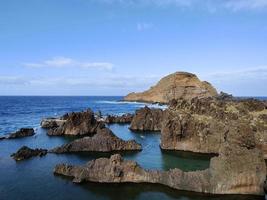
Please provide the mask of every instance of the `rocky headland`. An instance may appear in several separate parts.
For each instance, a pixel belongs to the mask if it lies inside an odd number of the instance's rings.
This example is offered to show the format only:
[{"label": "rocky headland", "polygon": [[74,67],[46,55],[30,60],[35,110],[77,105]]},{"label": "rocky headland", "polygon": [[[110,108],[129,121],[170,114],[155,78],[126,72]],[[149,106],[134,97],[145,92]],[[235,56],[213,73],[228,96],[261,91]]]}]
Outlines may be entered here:
[{"label": "rocky headland", "polygon": [[209,83],[205,81],[200,81],[196,75],[191,73],[185,72],[176,72],[165,77],[160,80],[156,85],[152,87],[148,90],[140,93],[131,93],[127,95],[124,99],[126,101],[135,101],[146,102],[159,103],[163,103],[167,104],[170,100],[182,98],[187,99],[191,99],[195,97],[201,98],[206,97],[212,97],[217,96],[217,92],[215,88]]},{"label": "rocky headland", "polygon": [[33,128],[22,128],[13,133],[10,133],[10,134],[6,136],[2,136],[0,139],[14,139],[26,137],[33,136],[35,133]]},{"label": "rocky headland", "polygon": [[120,116],[112,115],[107,115],[104,120],[105,123],[110,124],[116,123],[121,124],[126,124],[131,123],[132,120],[134,115],[129,113],[125,114],[124,114]]}]

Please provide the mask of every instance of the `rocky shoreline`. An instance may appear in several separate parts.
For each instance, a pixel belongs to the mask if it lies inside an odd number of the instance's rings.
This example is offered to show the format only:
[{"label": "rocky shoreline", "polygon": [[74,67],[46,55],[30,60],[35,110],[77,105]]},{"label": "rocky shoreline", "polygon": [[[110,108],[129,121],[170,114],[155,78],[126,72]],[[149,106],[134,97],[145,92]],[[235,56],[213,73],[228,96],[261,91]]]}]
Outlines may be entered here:
[{"label": "rocky shoreline", "polygon": [[[130,124],[129,129],[136,132],[157,131],[161,136],[159,148],[166,150],[178,150],[214,154],[218,155],[211,159],[209,168],[204,170],[185,172],[177,168],[165,171],[143,169],[136,162],[124,159],[118,154],[113,155],[109,158],[101,158],[90,161],[85,165],[79,166],[60,164],[55,167],[54,173],[65,176],[72,177],[74,182],[78,183],[85,182],[114,183],[151,183],[164,185],[175,189],[202,193],[217,194],[239,194],[264,195],[265,182],[267,174],[265,160],[267,156],[267,102],[253,99],[239,99],[225,93],[217,94],[216,90],[209,84],[198,79],[194,74],[179,72],[162,79],[157,85],[142,93],[128,95],[124,100],[146,101],[168,103],[168,108],[164,110],[146,107],[139,109],[133,114],[125,114],[121,116],[108,115],[104,118],[101,114],[96,114],[90,109],[80,112],[68,113],[58,118],[49,118],[41,120],[41,127],[47,130],[47,136],[68,136],[77,137],[73,141],[50,150],[40,149],[31,149],[24,146],[11,156],[16,160],[21,160],[30,158],[34,156],[41,156],[51,153],[106,152],[112,153],[126,151],[142,151],[142,146],[133,140],[125,141],[115,135],[106,125],[115,123],[122,124]],[[34,135],[34,129],[22,129],[10,135],[9,139]]]}]

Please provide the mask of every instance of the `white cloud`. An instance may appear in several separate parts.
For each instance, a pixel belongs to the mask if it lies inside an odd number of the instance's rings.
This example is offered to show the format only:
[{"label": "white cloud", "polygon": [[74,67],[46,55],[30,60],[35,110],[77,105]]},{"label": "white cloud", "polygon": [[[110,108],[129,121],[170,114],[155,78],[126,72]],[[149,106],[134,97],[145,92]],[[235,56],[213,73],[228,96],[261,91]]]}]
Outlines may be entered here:
[{"label": "white cloud", "polygon": [[242,10],[249,10],[254,9],[252,10],[259,9],[267,8],[267,0],[230,0],[225,3],[225,6],[230,9],[235,11]]},{"label": "white cloud", "polygon": [[137,23],[137,30],[139,31],[143,31],[153,28],[154,25],[151,23]]},{"label": "white cloud", "polygon": [[28,62],[30,63],[23,63],[23,66],[35,68],[52,67],[56,68],[73,67],[77,67],[85,69],[93,69],[112,70],[114,66],[112,63],[106,62],[96,62],[78,61],[71,58],[65,57],[54,57],[54,58],[40,62],[34,63]]}]

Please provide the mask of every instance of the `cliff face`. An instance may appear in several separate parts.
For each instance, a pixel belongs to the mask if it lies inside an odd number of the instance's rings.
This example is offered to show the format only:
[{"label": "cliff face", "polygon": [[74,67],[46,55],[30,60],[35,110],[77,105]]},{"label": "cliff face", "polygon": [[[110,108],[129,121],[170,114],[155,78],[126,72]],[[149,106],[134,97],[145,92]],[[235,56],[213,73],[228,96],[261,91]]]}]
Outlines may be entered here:
[{"label": "cliff face", "polygon": [[200,81],[196,75],[190,73],[184,72],[176,72],[165,77],[160,80],[156,85],[152,87],[148,90],[144,92],[138,93],[131,93],[126,96],[123,100],[130,101],[152,102],[167,103],[173,99],[177,99],[182,98],[187,99],[191,99],[195,97],[200,97],[198,98],[216,96],[217,92],[215,88],[209,83],[205,81]]}]

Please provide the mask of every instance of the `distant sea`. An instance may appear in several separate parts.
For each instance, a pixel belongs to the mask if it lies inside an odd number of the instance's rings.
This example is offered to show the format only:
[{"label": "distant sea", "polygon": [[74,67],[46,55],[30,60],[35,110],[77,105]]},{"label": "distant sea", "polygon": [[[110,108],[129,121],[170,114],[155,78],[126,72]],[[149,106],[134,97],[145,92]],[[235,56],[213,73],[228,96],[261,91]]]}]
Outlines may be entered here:
[{"label": "distant sea", "polygon": [[[103,115],[110,114],[120,115],[124,113],[133,113],[138,109],[146,105],[152,107],[160,107],[162,106],[142,103],[128,102],[122,102],[123,97],[118,96],[110,97],[46,97],[0,96],[0,135],[5,135],[18,129],[24,127],[33,127],[36,132],[36,136],[13,140],[6,140],[0,141],[0,200],[21,200],[64,199],[117,200],[143,200],[152,199],[168,200],[172,199],[187,200],[248,200],[261,199],[261,197],[239,196],[224,196],[202,195],[189,192],[183,192],[174,190],[163,186],[146,184],[112,184],[108,185],[104,184],[90,183],[79,185],[73,184],[70,180],[58,176],[54,176],[53,171],[54,166],[59,163],[80,164],[84,164],[90,160],[100,157],[108,157],[112,154],[85,153],[58,155],[50,154],[41,158],[35,158],[17,163],[9,156],[24,145],[34,148],[45,148],[49,149],[63,144],[73,140],[73,138],[63,137],[48,137],[45,130],[40,127],[40,119],[47,117],[53,117],[60,116],[68,112],[81,111],[90,108],[94,111],[101,111]],[[210,156],[196,154],[185,152],[161,151],[159,147],[160,139],[160,134],[156,132],[135,133],[129,130],[127,125],[111,125],[110,127],[116,135],[126,140],[133,139],[142,144],[143,148],[142,152],[130,153],[121,153],[125,158],[135,160],[143,167],[147,169],[154,169],[167,170],[173,168],[178,167],[185,171],[191,171],[205,169],[209,167]],[[257,97],[258,99],[267,100],[267,97]]]}]

